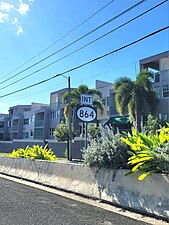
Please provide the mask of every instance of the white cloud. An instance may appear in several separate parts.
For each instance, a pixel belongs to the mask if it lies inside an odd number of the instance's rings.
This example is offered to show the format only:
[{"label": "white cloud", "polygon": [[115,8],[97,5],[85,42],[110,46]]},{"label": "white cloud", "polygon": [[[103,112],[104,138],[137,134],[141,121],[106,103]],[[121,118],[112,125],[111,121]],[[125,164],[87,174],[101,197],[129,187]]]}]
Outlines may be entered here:
[{"label": "white cloud", "polygon": [[6,106],[6,103],[2,102],[0,102],[0,106]]},{"label": "white cloud", "polygon": [[7,16],[9,15],[2,12],[0,12],[0,23],[4,23],[4,22],[8,21],[9,16]]},{"label": "white cloud", "polygon": [[0,2],[0,10],[3,11],[9,12],[10,10],[15,9],[14,5],[4,2]]},{"label": "white cloud", "polygon": [[29,9],[29,5],[25,3],[24,3],[21,1],[20,0],[20,5],[18,9],[18,12],[22,15],[26,15],[28,13]]},{"label": "white cloud", "polygon": [[16,35],[21,35],[23,32],[23,28],[19,25],[18,24],[17,29]]},{"label": "white cloud", "polygon": [[[16,35],[19,35],[23,33],[23,30],[21,22],[22,18],[22,16],[24,16],[30,11],[30,7],[31,7],[34,0],[28,0],[26,1],[22,0],[18,0],[12,1],[12,4],[8,3],[8,1],[6,0],[2,0],[4,1],[0,1],[0,23],[8,23],[6,22],[13,24],[16,28],[17,30]],[[15,2],[15,6],[14,4],[13,2]]]},{"label": "white cloud", "polygon": [[15,17],[12,22],[12,24],[18,24],[18,19],[19,18]]}]

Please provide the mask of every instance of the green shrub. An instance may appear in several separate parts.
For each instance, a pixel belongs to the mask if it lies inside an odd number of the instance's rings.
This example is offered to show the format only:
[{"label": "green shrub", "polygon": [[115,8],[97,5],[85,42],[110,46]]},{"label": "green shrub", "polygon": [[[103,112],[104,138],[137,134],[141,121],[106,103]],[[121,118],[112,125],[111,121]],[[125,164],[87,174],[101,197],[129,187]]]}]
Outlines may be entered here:
[{"label": "green shrub", "polygon": [[89,136],[89,145],[87,149],[83,149],[83,153],[84,163],[90,167],[94,166],[100,168],[102,167],[118,169],[121,168],[126,168],[127,164],[128,154],[127,152],[128,148],[120,139],[121,135],[119,133],[115,134],[113,132],[110,128],[106,127],[108,128],[100,128],[101,130],[101,138],[96,138],[92,139],[91,140]]},{"label": "green shrub", "polygon": [[20,148],[16,150],[13,150],[12,153],[9,154],[10,157],[21,158],[29,158],[35,160],[33,159],[49,160],[51,161],[56,160],[56,156],[55,156],[50,148],[49,150],[46,144],[45,147],[37,145],[33,145],[33,147],[26,146],[28,147],[24,148],[26,149]]},{"label": "green shrub", "polygon": [[168,123],[168,128],[162,128],[155,133],[149,132],[146,134],[141,133],[137,133],[135,129],[133,127],[132,131],[132,135],[128,133],[126,137],[122,137],[121,140],[129,146],[130,146],[131,150],[130,152],[129,152],[131,156],[128,160],[128,164],[133,166],[130,172],[125,175],[128,175],[133,173],[142,172],[144,173],[138,177],[138,180],[142,180],[150,174],[155,173],[169,173],[169,125]]},{"label": "green shrub", "polygon": [[146,133],[146,134],[150,132],[154,134],[156,133],[156,131],[166,125],[165,122],[164,122],[150,114],[149,114],[147,118],[147,120],[145,124],[142,128],[142,133]]}]

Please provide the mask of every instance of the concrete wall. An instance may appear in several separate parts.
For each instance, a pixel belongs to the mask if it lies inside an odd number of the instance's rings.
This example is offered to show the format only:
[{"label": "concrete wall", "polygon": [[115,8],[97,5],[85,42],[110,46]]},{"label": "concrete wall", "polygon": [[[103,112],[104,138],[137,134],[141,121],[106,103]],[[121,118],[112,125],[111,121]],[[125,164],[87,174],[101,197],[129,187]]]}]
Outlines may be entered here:
[{"label": "concrete wall", "polygon": [[[31,147],[34,145],[44,146],[44,142],[41,140],[26,140],[28,139],[22,140],[24,139],[18,140],[16,139],[12,141],[0,141],[0,153],[10,153],[13,149],[24,148],[29,145]],[[67,147],[67,143],[65,142],[57,142],[54,140],[48,140],[48,144],[49,148],[52,148],[52,150],[57,157],[61,157],[61,158],[65,157],[65,150]],[[82,154],[81,150],[84,146],[84,141],[82,140],[75,140],[73,144],[72,142],[72,155],[73,159],[82,159]]]},{"label": "concrete wall", "polygon": [[54,162],[16,158],[15,159],[4,157],[0,157],[0,172],[6,174],[15,176],[55,187],[61,189],[88,196],[89,197],[93,197],[133,209],[162,217],[169,221],[169,197],[168,193],[169,183],[169,176],[158,174],[151,175],[143,181],[138,181],[137,179],[138,175],[134,174],[127,177],[125,176],[126,170],[119,170],[114,173],[114,171],[105,169],[98,170],[95,168],[90,168],[80,164],[60,162]]}]

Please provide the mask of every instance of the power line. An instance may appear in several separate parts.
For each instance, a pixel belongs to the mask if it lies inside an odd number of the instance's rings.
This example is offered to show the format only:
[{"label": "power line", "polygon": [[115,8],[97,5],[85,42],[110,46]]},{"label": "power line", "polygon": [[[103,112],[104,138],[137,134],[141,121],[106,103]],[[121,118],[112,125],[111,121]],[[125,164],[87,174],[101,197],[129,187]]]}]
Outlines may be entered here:
[{"label": "power line", "polygon": [[80,65],[76,67],[74,67],[70,69],[59,74],[57,74],[47,79],[41,81],[37,83],[30,85],[26,87],[9,93],[1,96],[0,97],[1,98],[17,93],[22,91],[36,86],[46,82],[55,78],[71,72],[81,68],[85,66],[101,59],[115,53],[128,47],[139,42],[152,36],[165,30],[169,28],[169,26],[165,26],[167,27],[164,27],[149,34],[139,39],[128,44],[117,49],[100,56],[91,60]]},{"label": "power line", "polygon": [[5,86],[1,88],[0,89],[1,90],[5,89],[6,88],[23,80],[39,72],[56,63],[64,59],[73,54],[86,47],[103,38],[117,30],[128,24],[142,16],[158,7],[167,2],[169,0],[164,0],[164,1],[149,9],[135,17],[131,19],[119,26],[108,32],[101,36],[86,44],[77,49],[66,55],[62,57],[51,63],[50,63],[43,67],[23,77]]},{"label": "power line", "polygon": [[86,19],[83,21],[78,25],[71,30],[65,34],[60,38],[53,43],[37,54],[25,62],[26,63],[21,64],[21,65],[10,72],[3,77],[0,79],[2,79],[16,71],[34,59],[43,53],[56,44],[72,33],[76,30],[81,26],[87,22],[95,16],[100,12],[110,5],[111,3],[115,1],[116,0],[112,0],[110,1],[105,5],[101,8]]},{"label": "power line", "polygon": [[110,19],[97,27],[94,29],[90,31],[84,35],[78,38],[72,42],[67,45],[56,51],[44,58],[40,60],[32,65],[17,73],[5,80],[1,82],[0,83],[1,84],[2,84],[11,79],[32,68],[33,67],[46,60],[56,54],[62,51],[79,41],[96,31],[101,28],[108,24],[114,20],[120,17],[134,8],[138,6],[148,0],[142,0],[140,1],[127,9],[115,16]]},{"label": "power line", "polygon": [[[36,92],[32,92],[28,94],[24,95],[23,94],[19,96],[17,96],[17,99],[26,98],[32,96],[38,95],[42,93],[48,92],[51,91],[55,86],[55,89],[59,87],[63,87],[63,82],[61,83],[53,86],[49,86],[51,87],[49,88],[44,89],[37,92],[36,90]],[[104,74],[107,74],[113,71],[113,72],[120,69],[121,71],[121,69],[129,66],[134,64],[136,62],[132,62],[132,63],[127,64],[123,66],[119,67],[115,69],[100,73],[95,74],[91,76],[87,77],[84,79],[83,78],[83,82],[85,80],[89,80],[87,79],[91,78],[100,76]],[[73,84],[80,82],[82,80],[78,80],[72,83]],[[8,100],[8,102],[10,101],[12,100]],[[138,59],[137,61],[139,61]],[[16,101],[16,98],[15,99]]]}]

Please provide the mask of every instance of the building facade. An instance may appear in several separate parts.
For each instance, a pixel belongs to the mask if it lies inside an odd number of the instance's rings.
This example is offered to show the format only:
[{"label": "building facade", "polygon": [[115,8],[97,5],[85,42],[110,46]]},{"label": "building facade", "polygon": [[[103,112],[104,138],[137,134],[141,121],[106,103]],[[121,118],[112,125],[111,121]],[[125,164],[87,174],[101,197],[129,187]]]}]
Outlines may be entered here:
[{"label": "building facade", "polygon": [[[55,129],[61,122],[61,121],[65,122],[64,111],[65,104],[62,103],[62,97],[65,92],[68,92],[68,87],[60,90],[50,93],[50,105],[46,104],[38,103],[33,103],[30,105],[20,105],[14,106],[9,108],[9,114],[0,114],[0,140],[27,139],[38,139],[42,140],[47,139],[55,139],[53,134]],[[159,100],[158,106],[156,110],[156,114],[158,118],[164,121],[169,121],[169,51],[168,51],[146,58],[140,60],[140,71],[143,69],[147,69],[154,73],[154,78],[152,82],[153,87]],[[101,91],[102,95],[102,101],[104,108],[103,114],[101,114],[98,109],[97,116],[98,124],[104,125],[105,124],[110,124],[121,129],[125,130],[130,129],[130,125],[127,110],[126,111],[126,117],[124,118],[120,117],[116,109],[115,98],[115,92],[113,88],[113,84],[105,81],[96,80],[96,84],[95,88]],[[75,130],[80,130],[80,133],[83,133],[84,128],[82,123],[77,122],[76,119],[75,111],[72,111],[72,125]],[[142,116],[147,116],[149,113],[149,109],[146,105]]]},{"label": "building facade", "polygon": [[113,84],[111,83],[99,80],[96,80],[96,90],[97,88],[100,92],[101,90],[102,96],[102,100],[104,111],[102,115],[98,109],[97,114],[97,119],[99,124],[104,125],[106,122],[110,117],[110,108],[111,106],[110,101],[111,101],[110,97],[110,93],[113,88]]},{"label": "building facade", "polygon": [[160,120],[161,119],[163,121],[168,121],[169,123],[169,51],[167,51],[162,53],[140,60],[140,70],[144,69],[148,69],[150,71],[154,73],[154,78],[152,82],[154,89],[159,100],[159,103],[156,110],[156,114]]},{"label": "building facade", "polygon": [[64,88],[64,89],[59,90],[51,93],[50,96],[50,112],[49,129],[49,137],[50,139],[54,139],[54,135],[53,134],[55,129],[61,122],[61,121],[65,122],[64,111],[65,104],[62,103],[62,97],[65,92],[68,92],[68,88]]},{"label": "building facade", "polygon": [[8,133],[8,123],[9,115],[7,114],[0,114],[0,140],[9,140]]},{"label": "building facade", "polygon": [[49,127],[49,112],[50,110],[49,105],[45,104],[37,103],[33,103],[30,105],[20,105],[14,106],[9,108],[9,114],[7,120],[6,126],[8,139],[12,140],[15,139],[42,139],[49,138],[49,131],[48,133]]}]

